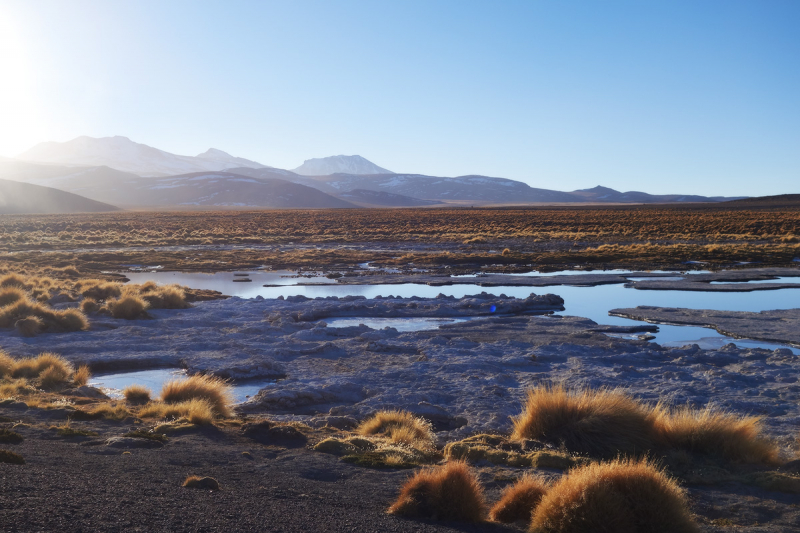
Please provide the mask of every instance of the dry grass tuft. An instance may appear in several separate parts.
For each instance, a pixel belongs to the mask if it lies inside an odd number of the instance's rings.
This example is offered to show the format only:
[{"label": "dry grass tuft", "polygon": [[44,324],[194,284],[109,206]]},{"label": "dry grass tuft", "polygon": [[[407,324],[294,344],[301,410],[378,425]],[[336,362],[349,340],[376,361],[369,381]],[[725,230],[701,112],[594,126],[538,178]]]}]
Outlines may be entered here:
[{"label": "dry grass tuft", "polygon": [[113,298],[118,298],[122,293],[122,285],[118,283],[94,279],[84,280],[75,284],[76,289],[78,289],[81,296],[95,300],[107,301]]},{"label": "dry grass tuft", "polygon": [[59,331],[79,331],[88,329],[88,321],[80,310],[74,309],[54,310],[41,303],[25,298],[0,308],[0,328],[8,328],[14,326],[17,321],[33,317],[40,319],[44,323],[45,329],[51,329]]},{"label": "dry grass tuft", "polygon": [[6,352],[0,349],[0,378],[11,375],[16,365],[17,361],[13,358],[9,356]]},{"label": "dry grass tuft", "polygon": [[569,391],[562,385],[539,387],[528,391],[526,408],[514,421],[513,440],[537,439],[564,446],[571,452],[587,454],[602,457],[613,457],[621,453],[641,453],[651,448],[652,444],[649,438],[651,427],[646,408],[619,390],[585,390]]},{"label": "dry grass tuft", "polygon": [[137,296],[131,295],[126,295],[117,299],[109,301],[107,305],[111,315],[115,318],[130,320],[141,318],[147,316],[146,311],[149,305],[145,300]]},{"label": "dry grass tuft", "polygon": [[0,450],[0,463],[6,463],[11,464],[24,465],[25,461],[23,457],[17,453],[6,450]]},{"label": "dry grass tuft", "polygon": [[215,417],[215,411],[209,402],[203,399],[192,399],[178,403],[170,404],[158,402],[150,402],[139,410],[138,416],[142,418],[185,419],[193,424],[202,425],[212,424]]},{"label": "dry grass tuft", "polygon": [[26,287],[25,278],[17,274],[11,273],[0,277],[0,288],[19,288],[23,289]]},{"label": "dry grass tuft", "polygon": [[500,499],[491,509],[489,515],[491,520],[504,523],[511,523],[521,520],[529,521],[533,511],[539,503],[549,488],[543,479],[529,475],[525,475],[514,484],[506,488],[502,493]]},{"label": "dry grass tuft", "polygon": [[50,353],[43,353],[36,357],[17,360],[11,373],[12,378],[39,379],[41,387],[50,390],[63,386],[68,383],[73,373],[73,366],[67,360],[56,354]]},{"label": "dry grass tuft", "polygon": [[192,488],[216,491],[216,490],[220,490],[220,486],[217,480],[210,477],[190,476],[183,482],[182,486],[186,488]]},{"label": "dry grass tuft", "polygon": [[18,287],[6,287],[0,290],[0,307],[3,307],[21,300],[25,300],[29,297],[28,293],[22,289]]},{"label": "dry grass tuft", "polygon": [[32,337],[43,331],[46,327],[44,322],[41,318],[34,316],[30,316],[16,321],[14,326],[18,333],[26,337]]},{"label": "dry grass tuft", "polygon": [[719,455],[728,460],[737,462],[777,464],[779,459],[779,451],[776,445],[762,435],[761,417],[751,416],[741,417],[709,407],[701,410],[694,410],[687,407],[671,410],[660,404],[653,411],[651,416],[656,440],[666,447],[682,449],[697,453]]},{"label": "dry grass tuft", "polygon": [[685,491],[678,486],[674,480],[646,460],[617,459],[611,462],[597,463],[574,469],[560,479],[548,490],[533,513],[529,531],[539,533],[591,533],[599,531],[632,532],[645,531],[655,533],[694,533],[699,531],[688,509]]},{"label": "dry grass tuft", "polygon": [[146,283],[137,287],[142,298],[149,303],[150,307],[154,309],[184,309],[190,307],[186,301],[186,297],[185,293],[181,287],[177,285],[158,286],[152,283]]},{"label": "dry grass tuft", "polygon": [[144,405],[151,401],[151,390],[143,385],[134,384],[127,387],[123,390],[123,394],[127,403],[134,405]]},{"label": "dry grass tuft", "polygon": [[173,380],[164,384],[161,391],[161,401],[167,404],[179,403],[197,399],[206,401],[216,416],[231,417],[231,407],[234,403],[231,386],[228,382],[216,376],[196,374],[182,380]]},{"label": "dry grass tuft", "polygon": [[454,461],[441,466],[418,472],[405,483],[398,498],[387,512],[409,517],[470,522],[478,522],[482,520],[485,512],[485,503],[482,488],[466,463]]},{"label": "dry grass tuft", "polygon": [[90,298],[86,298],[81,303],[81,311],[86,314],[90,314],[97,313],[103,307],[95,300]]},{"label": "dry grass tuft", "polygon": [[81,387],[87,385],[91,377],[91,371],[87,365],[82,365],[77,369],[73,375],[73,384],[77,387]]},{"label": "dry grass tuft", "polygon": [[429,448],[433,445],[434,437],[430,423],[421,418],[417,417],[406,411],[394,410],[390,411],[380,411],[360,424],[356,431],[359,435],[368,436],[380,435],[387,437],[392,443],[410,446],[421,450]]}]

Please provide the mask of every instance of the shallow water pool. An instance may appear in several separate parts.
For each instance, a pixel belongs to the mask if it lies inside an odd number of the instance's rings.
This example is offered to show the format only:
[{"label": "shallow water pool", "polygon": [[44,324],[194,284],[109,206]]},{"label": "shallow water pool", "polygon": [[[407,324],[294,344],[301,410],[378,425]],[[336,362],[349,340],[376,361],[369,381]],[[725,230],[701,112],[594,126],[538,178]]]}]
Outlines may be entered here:
[{"label": "shallow water pool", "polygon": [[[156,369],[94,375],[89,385],[99,388],[111,398],[119,399],[123,397],[122,391],[127,387],[135,384],[144,386],[150,389],[152,397],[156,398],[167,381],[184,379],[188,376],[185,370],[178,368],[162,368]],[[236,403],[242,403],[263,388],[275,383],[275,380],[254,380],[232,384],[234,399]]]}]

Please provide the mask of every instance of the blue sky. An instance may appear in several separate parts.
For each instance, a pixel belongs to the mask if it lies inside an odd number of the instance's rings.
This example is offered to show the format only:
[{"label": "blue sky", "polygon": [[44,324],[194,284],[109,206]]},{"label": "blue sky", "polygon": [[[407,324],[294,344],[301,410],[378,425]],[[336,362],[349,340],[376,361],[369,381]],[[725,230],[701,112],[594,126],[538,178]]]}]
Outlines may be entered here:
[{"label": "blue sky", "polygon": [[166,0],[0,0],[0,156],[13,156],[43,140],[65,141],[80,135],[100,136],[119,135],[178,154],[193,155],[214,147],[273,166],[292,169],[308,158],[357,153],[390,170],[448,176],[480,174],[518,179],[537,187],[570,190],[601,184],[622,190],[737,195],[800,193],[800,1],[533,1],[517,2],[419,1],[217,2]]}]

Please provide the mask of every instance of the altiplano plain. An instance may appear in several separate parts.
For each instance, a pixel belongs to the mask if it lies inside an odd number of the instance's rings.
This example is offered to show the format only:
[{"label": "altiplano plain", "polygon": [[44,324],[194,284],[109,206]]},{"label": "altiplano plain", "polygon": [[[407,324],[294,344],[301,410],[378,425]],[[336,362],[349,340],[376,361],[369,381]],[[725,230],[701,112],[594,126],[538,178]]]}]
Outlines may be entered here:
[{"label": "altiplano plain", "polygon": [[[261,530],[271,520],[276,531],[513,531],[528,528],[528,519],[491,523],[481,502],[476,525],[457,509],[435,512],[437,470],[429,475],[427,489],[406,488],[415,504],[389,507],[411,472],[464,459],[489,506],[528,474],[563,492],[583,474],[619,456],[653,463],[624,466],[656,483],[652,468],[663,470],[686,513],[687,527],[708,531],[789,531],[798,527],[800,394],[797,309],[770,310],[769,297],[784,303],[800,288],[800,217],[795,206],[701,205],[310,211],[115,213],[91,215],[8,215],[0,218],[0,347],[2,447],[24,458],[25,465],[2,464],[3,530]],[[677,309],[666,306],[617,309],[613,300],[595,303],[594,319],[569,315],[575,301],[605,286],[636,295],[722,294],[734,306],[738,295],[763,295],[759,313],[744,302],[740,311]],[[161,369],[175,391],[103,388],[104,376]],[[658,342],[669,323],[714,326],[721,344]],[[252,298],[229,297],[202,284],[204,271],[227,277],[227,287],[250,287],[259,275],[282,272],[279,283],[253,287]],[[171,271],[190,273],[185,287],[152,283]],[[212,477],[204,492],[180,486],[191,475]],[[79,313],[85,322],[64,322],[63,313]],[[525,504],[523,517],[537,510],[538,497]],[[236,404],[231,397],[239,390],[253,391]],[[212,380],[190,386],[186,375]],[[553,509],[555,492],[539,510]]]}]

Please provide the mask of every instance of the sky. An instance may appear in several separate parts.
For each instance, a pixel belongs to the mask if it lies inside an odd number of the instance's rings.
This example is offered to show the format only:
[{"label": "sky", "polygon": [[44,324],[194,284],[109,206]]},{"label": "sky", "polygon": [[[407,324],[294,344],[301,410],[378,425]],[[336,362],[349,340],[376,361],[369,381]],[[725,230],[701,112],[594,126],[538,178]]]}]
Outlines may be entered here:
[{"label": "sky", "polygon": [[307,158],[358,154],[395,172],[448,176],[477,174],[521,180],[535,187],[571,190],[602,185],[621,190],[718,195],[756,195],[800,193],[800,7],[797,0],[500,1],[437,0],[369,1],[0,0],[0,156],[13,157],[39,142],[118,135],[174,153],[193,156],[213,147],[278,168],[295,168]]}]

